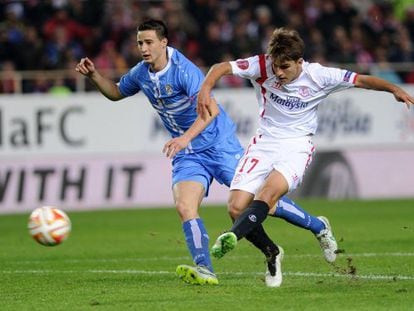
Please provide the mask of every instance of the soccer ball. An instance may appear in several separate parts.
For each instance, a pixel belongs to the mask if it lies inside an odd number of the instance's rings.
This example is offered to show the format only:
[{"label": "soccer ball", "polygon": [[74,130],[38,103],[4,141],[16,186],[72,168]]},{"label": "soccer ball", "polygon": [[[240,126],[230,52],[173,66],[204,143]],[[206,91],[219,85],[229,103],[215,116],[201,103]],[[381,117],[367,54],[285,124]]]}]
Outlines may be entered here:
[{"label": "soccer ball", "polygon": [[31,214],[29,218],[28,225],[29,232],[32,237],[39,243],[46,246],[53,246],[61,244],[65,240],[66,240],[71,230],[71,222],[68,216],[61,210],[55,207],[49,206],[44,206],[35,209]]}]

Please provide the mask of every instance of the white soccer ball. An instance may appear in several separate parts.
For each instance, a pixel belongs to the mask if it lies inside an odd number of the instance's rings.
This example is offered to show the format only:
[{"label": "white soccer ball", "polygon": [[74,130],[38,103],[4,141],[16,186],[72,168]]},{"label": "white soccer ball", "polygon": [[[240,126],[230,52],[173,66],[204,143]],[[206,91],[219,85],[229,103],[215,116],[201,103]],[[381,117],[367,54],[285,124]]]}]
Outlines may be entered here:
[{"label": "white soccer ball", "polygon": [[31,214],[29,218],[28,225],[29,232],[33,239],[39,243],[46,246],[53,246],[61,244],[68,237],[71,230],[71,222],[68,216],[61,210],[55,207],[49,206],[44,206],[35,209]]}]

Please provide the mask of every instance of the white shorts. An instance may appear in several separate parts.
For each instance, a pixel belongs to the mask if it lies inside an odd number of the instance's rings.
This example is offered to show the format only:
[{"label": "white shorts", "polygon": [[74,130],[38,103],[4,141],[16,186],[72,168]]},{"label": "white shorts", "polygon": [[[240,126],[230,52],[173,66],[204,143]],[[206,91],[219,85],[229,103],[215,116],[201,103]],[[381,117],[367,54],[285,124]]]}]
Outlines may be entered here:
[{"label": "white shorts", "polygon": [[248,147],[239,162],[230,187],[231,190],[242,190],[250,193],[255,194],[273,169],[281,173],[287,181],[289,186],[289,192],[295,190],[302,182],[305,171],[311,162],[314,150],[314,146],[312,142],[311,136],[281,139],[276,139],[260,135],[252,138]]}]

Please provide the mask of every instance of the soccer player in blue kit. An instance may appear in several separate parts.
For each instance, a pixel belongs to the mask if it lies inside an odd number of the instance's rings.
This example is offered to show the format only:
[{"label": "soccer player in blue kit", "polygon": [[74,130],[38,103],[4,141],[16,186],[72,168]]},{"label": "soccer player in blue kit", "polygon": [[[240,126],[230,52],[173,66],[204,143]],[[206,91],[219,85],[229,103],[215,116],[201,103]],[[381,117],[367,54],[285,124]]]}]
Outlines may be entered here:
[{"label": "soccer player in blue kit", "polygon": [[[213,179],[229,187],[239,160],[243,154],[243,150],[236,135],[235,125],[221,106],[217,104],[217,110],[211,112],[209,117],[205,120],[197,116],[196,106],[198,92],[205,77],[200,69],[177,50],[168,45],[168,31],[163,21],[149,20],[142,23],[137,30],[137,44],[143,60],[132,68],[116,83],[102,76],[89,58],[82,58],[75,69],[90,79],[104,96],[113,101],[116,101],[143,91],[173,138],[164,145],[163,152],[172,159],[172,188],[175,205],[180,218],[187,246],[195,266],[179,265],[176,270],[177,275],[187,283],[196,284],[218,284],[218,280],[213,270],[209,252],[209,236],[198,211],[204,197],[208,195],[210,185]],[[331,263],[335,260],[337,245],[327,218],[311,216],[287,197],[282,197],[277,204],[276,210],[272,216],[282,218],[291,223],[311,231],[318,239],[326,260]],[[266,285],[270,287],[279,287],[282,281],[281,264],[284,251],[269,239],[261,224],[245,238],[262,251],[267,260]]]},{"label": "soccer player in blue kit", "polygon": [[[299,186],[315,148],[311,140],[317,129],[317,107],[332,93],[348,89],[353,87],[388,92],[399,102],[405,103],[409,107],[414,104],[414,98],[400,87],[378,77],[360,74],[344,69],[323,66],[318,63],[310,63],[304,60],[305,43],[296,30],[285,28],[276,28],[270,37],[267,54],[254,55],[246,58],[215,64],[209,70],[199,91],[198,100],[198,111],[201,117],[209,118],[209,107],[216,104],[211,98],[211,91],[219,80],[226,75],[234,75],[250,80],[257,94],[256,98],[259,106],[259,115],[258,128],[252,142],[236,168],[237,173],[231,183],[228,208],[231,214],[235,209],[237,216],[232,228],[218,237],[211,250],[213,256],[220,258],[236,247],[239,240],[246,236],[265,220],[277,201],[285,195]],[[245,164],[254,162],[254,166],[249,170],[243,169]]]}]

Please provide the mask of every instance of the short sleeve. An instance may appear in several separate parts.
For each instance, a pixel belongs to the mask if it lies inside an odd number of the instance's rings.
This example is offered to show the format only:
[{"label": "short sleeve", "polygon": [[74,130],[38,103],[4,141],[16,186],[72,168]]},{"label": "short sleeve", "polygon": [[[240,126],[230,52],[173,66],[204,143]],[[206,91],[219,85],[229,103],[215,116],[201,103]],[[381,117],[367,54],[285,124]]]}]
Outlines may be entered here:
[{"label": "short sleeve", "polygon": [[136,81],[140,81],[137,79],[139,79],[136,68],[133,68],[129,71],[124,75],[123,75],[118,83],[118,87],[121,94],[125,97],[131,96],[139,92],[141,89],[139,85]]},{"label": "short sleeve", "polygon": [[308,69],[312,77],[318,84],[321,88],[326,89],[331,89],[336,90],[349,88],[354,86],[357,75],[357,73],[348,70],[337,68],[321,66],[321,65],[314,63],[310,64]]},{"label": "short sleeve", "polygon": [[241,77],[241,78],[252,79],[254,80],[261,76],[260,69],[259,60],[259,56],[256,55],[248,58],[235,60],[236,61],[231,61],[229,62],[232,68],[232,71],[233,75]]}]

